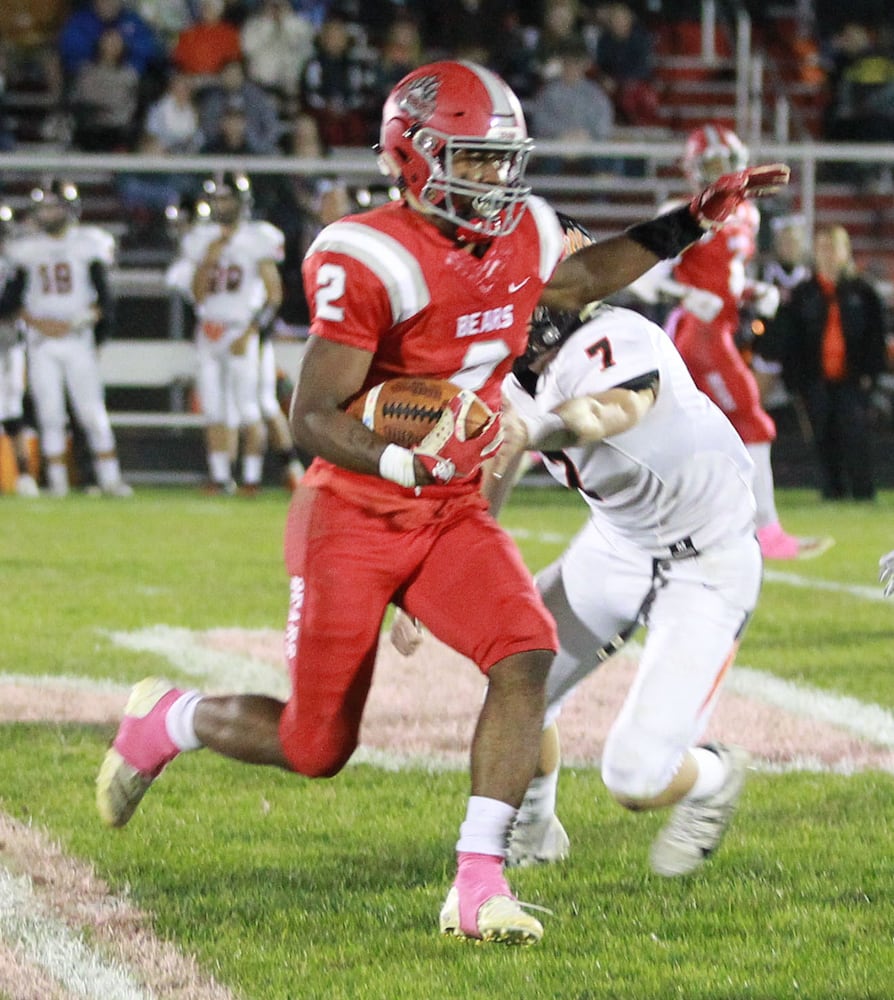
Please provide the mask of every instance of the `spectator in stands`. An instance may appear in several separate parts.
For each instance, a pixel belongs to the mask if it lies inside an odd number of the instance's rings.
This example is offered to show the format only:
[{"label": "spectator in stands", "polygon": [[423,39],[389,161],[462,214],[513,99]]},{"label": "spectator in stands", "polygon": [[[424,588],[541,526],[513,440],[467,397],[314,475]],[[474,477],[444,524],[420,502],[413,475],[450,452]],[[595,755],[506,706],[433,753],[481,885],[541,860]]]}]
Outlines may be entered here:
[{"label": "spectator in stands", "polygon": [[172,62],[182,72],[200,76],[211,76],[221,71],[226,64],[241,58],[240,31],[232,24],[223,20],[224,0],[200,0],[200,17],[181,33],[171,53]]},{"label": "spectator in stands", "polygon": [[92,0],[89,4],[73,11],[61,29],[58,46],[64,74],[69,80],[73,80],[81,66],[92,59],[102,34],[109,29],[117,29],[124,41],[124,61],[133,67],[141,77],[157,69],[165,63],[165,52],[158,38],[149,25],[135,12],[126,8],[122,0]]},{"label": "spectator in stands", "polygon": [[512,0],[440,0],[436,3],[418,4],[417,9],[420,19],[420,26],[428,58],[453,58],[459,52],[486,63],[491,53],[495,54],[506,39],[506,15],[516,7]]},{"label": "spectator in stands", "polygon": [[378,108],[375,86],[375,68],[353,51],[353,40],[348,21],[343,13],[334,10],[328,14],[316,38],[314,52],[304,69],[302,80],[303,110],[315,118],[324,145],[328,147],[368,145],[375,138],[374,109]]},{"label": "spectator in stands", "polygon": [[[835,62],[831,83],[832,95],[826,122],[826,137],[833,141],[856,142],[894,142],[894,56],[876,43],[868,26],[849,21],[833,39]],[[859,165],[847,165],[841,178],[858,182],[871,179],[877,175],[877,168],[867,169]]]},{"label": "spectator in stands", "polygon": [[653,42],[651,35],[628,3],[607,3],[598,5],[595,12],[596,22],[601,28],[596,47],[596,72],[595,77],[612,99],[620,119],[628,125],[654,125],[658,120],[658,95],[654,85]]},{"label": "spectator in stands", "polygon": [[323,24],[330,9],[333,5],[331,0],[291,0],[291,5],[294,11],[309,20],[314,27],[315,31],[319,31]]},{"label": "spectator in stands", "polygon": [[169,52],[175,45],[180,34],[195,21],[195,0],[132,0],[130,5],[150,27],[159,39],[162,47]]},{"label": "spectator in stands", "polygon": [[[204,140],[200,126],[191,76],[175,72],[170,78],[164,94],[149,107],[138,151],[151,155],[172,155],[198,153]],[[135,216],[134,221],[141,227],[150,229],[161,220],[166,207],[179,203],[182,197],[194,191],[198,185],[194,175],[172,173],[128,174],[119,176],[119,187],[123,203]]]},{"label": "spectator in stands", "polygon": [[261,4],[247,19],[241,28],[241,42],[248,76],[280,99],[285,107],[297,101],[300,82],[304,67],[314,51],[315,28],[309,19],[291,9],[287,0],[262,0]]},{"label": "spectator in stands", "polygon": [[527,23],[520,12],[521,4],[513,4],[507,7],[500,30],[492,37],[500,39],[497,45],[492,45],[491,63],[525,103],[535,95],[546,81],[554,79],[560,75],[561,67],[557,52],[570,42],[583,40],[591,57],[595,58],[596,34],[589,30],[582,16],[578,0],[554,0],[538,6],[543,8],[537,23]]},{"label": "spectator in stands", "polygon": [[[608,140],[614,126],[614,109],[610,98],[598,84],[588,78],[587,74],[592,64],[590,55],[582,38],[567,40],[556,52],[560,69],[559,77],[545,82],[529,105],[528,111],[533,135],[541,139],[557,140],[568,143],[582,143]],[[540,169],[549,172],[561,172],[564,167],[590,173],[613,169],[611,162],[592,158],[557,158],[549,157],[540,162]]]},{"label": "spectator in stands", "polygon": [[217,82],[202,95],[199,106],[200,120],[202,131],[206,136],[215,136],[220,132],[221,122],[227,107],[240,101],[244,109],[247,125],[247,141],[257,153],[270,154],[277,152],[281,129],[276,102],[260,85],[247,79],[242,60],[233,60],[223,67],[217,77]]},{"label": "spectator in stands", "polygon": [[12,123],[9,118],[6,111],[7,47],[0,41],[0,153],[11,151],[17,145]]},{"label": "spectator in stands", "polygon": [[416,20],[408,16],[399,16],[389,25],[381,45],[381,56],[377,66],[378,74],[377,86],[382,104],[392,89],[404,76],[422,64],[424,60],[420,30]]},{"label": "spectator in stands", "polygon": [[537,25],[524,23],[518,11],[512,10],[507,12],[503,35],[499,45],[492,49],[490,65],[505,80],[524,104],[536,93],[542,81],[539,44],[541,32]]},{"label": "spectator in stands", "polygon": [[188,74],[176,72],[171,75],[165,93],[150,106],[146,119],[141,151],[152,154],[186,154],[198,152],[203,140],[203,135],[199,127],[199,117],[196,105],[193,82]]},{"label": "spectator in stands", "polygon": [[134,130],[137,119],[139,92],[139,77],[135,68],[124,61],[124,41],[118,29],[108,29],[100,36],[95,58],[82,64],[75,79],[71,100],[75,122],[73,140],[78,148],[90,152],[125,151],[131,148],[135,139]]},{"label": "spectator in stands", "polygon": [[217,133],[209,136],[201,147],[201,153],[220,155],[255,155],[268,152],[267,149],[260,150],[255,146],[253,137],[250,131],[244,101],[239,95],[229,99],[223,110],[219,120]]},{"label": "spectator in stands", "polygon": [[813,275],[793,289],[791,300],[784,311],[783,374],[787,387],[803,401],[813,433],[823,498],[833,500],[849,497],[859,500],[873,500],[876,492],[871,411],[871,396],[876,378],[887,368],[885,335],[888,326],[883,301],[874,286],[857,272],[847,231],[840,225],[819,229],[815,238]]}]

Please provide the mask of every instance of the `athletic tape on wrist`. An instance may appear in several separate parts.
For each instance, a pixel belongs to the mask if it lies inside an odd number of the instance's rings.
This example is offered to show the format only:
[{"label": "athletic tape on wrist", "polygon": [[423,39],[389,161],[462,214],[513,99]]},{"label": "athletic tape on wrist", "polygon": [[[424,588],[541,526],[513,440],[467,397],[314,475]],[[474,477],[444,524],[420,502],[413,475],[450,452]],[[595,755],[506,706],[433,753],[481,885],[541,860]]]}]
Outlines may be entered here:
[{"label": "athletic tape on wrist", "polygon": [[394,482],[404,487],[410,488],[416,486],[415,461],[413,451],[392,443],[386,446],[379,459],[379,475],[383,478]]}]

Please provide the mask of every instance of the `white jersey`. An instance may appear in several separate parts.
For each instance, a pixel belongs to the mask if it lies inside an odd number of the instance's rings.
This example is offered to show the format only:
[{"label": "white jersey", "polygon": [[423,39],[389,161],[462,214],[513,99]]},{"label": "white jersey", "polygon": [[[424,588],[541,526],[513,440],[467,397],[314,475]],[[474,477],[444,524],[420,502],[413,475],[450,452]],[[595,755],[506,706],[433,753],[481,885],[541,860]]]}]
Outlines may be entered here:
[{"label": "white jersey", "polygon": [[[261,276],[260,264],[264,261],[282,262],[284,255],[284,235],[279,229],[264,221],[244,221],[239,223],[221,254],[212,290],[197,308],[198,317],[201,322],[245,329],[267,301],[267,291]],[[190,297],[193,277],[213,241],[221,236],[221,226],[216,223],[199,223],[184,236],[179,257],[168,270],[166,277],[168,284]]]},{"label": "white jersey", "polygon": [[23,301],[24,308],[36,318],[67,321],[75,327],[86,322],[97,299],[96,289],[90,276],[90,267],[95,261],[109,267],[115,260],[115,239],[110,233],[96,226],[72,224],[59,236],[37,231],[14,239],[7,244],[6,253],[12,267],[26,271],[26,282]]},{"label": "white jersey", "polygon": [[[603,393],[616,387],[634,384],[655,372],[659,381],[656,402],[634,428],[597,443],[578,446],[543,456],[547,469],[560,484],[579,490],[606,534],[618,536],[659,558],[699,551],[754,532],[754,501],[751,489],[752,462],[739,436],[722,412],[695,385],[676,349],[660,327],[631,310],[601,305],[595,316],[570,337],[538,380],[535,403],[542,412],[548,412],[567,399]],[[507,396],[523,391],[513,376],[508,377]]]}]

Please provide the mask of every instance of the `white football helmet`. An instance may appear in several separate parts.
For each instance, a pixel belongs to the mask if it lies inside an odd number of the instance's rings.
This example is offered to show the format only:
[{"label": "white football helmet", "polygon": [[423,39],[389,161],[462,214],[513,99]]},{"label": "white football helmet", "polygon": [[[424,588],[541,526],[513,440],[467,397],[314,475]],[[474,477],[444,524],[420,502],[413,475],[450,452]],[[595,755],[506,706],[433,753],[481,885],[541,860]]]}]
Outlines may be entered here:
[{"label": "white football helmet", "polygon": [[55,179],[45,185],[32,190],[30,196],[31,205],[30,212],[35,224],[40,229],[50,234],[58,234],[65,230],[68,225],[79,217],[81,206],[78,189],[72,182]]}]

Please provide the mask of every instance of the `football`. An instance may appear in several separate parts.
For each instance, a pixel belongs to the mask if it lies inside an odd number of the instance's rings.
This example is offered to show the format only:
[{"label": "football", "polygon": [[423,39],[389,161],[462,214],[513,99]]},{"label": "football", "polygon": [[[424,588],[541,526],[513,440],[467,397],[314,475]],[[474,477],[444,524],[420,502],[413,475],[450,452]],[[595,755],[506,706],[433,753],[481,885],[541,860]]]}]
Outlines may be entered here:
[{"label": "football", "polygon": [[[446,380],[416,377],[401,377],[388,380],[370,389],[350,403],[346,412],[363,422],[366,426],[391,442],[407,448],[418,445],[438,423],[451,401],[461,393],[460,387]],[[474,396],[472,404],[466,409],[464,433],[458,436],[467,440],[475,437],[488,422],[492,415],[488,407]]]}]

